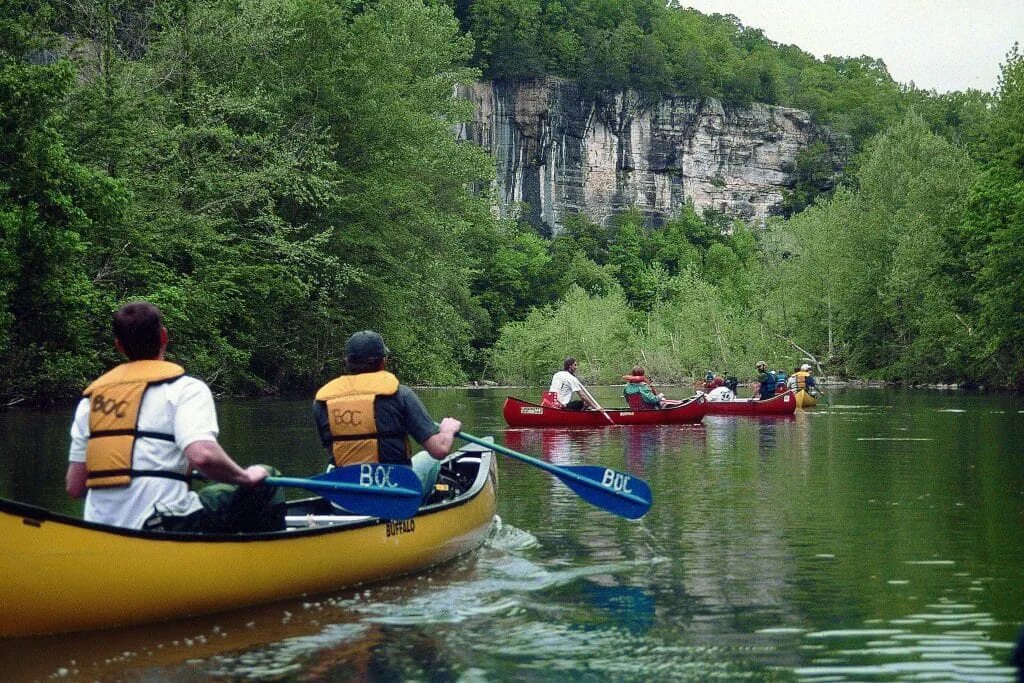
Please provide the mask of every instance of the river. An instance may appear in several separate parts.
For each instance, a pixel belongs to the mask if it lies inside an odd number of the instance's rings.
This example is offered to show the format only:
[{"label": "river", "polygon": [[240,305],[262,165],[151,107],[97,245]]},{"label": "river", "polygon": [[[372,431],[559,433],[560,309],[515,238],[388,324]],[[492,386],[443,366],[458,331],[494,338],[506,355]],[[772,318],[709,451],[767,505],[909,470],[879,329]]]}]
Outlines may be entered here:
[{"label": "river", "polygon": [[[552,476],[519,461],[499,459],[498,519],[484,547],[447,565],[396,581],[202,618],[96,633],[0,641],[0,663],[6,680],[374,680],[471,681],[510,680],[930,680],[1014,681],[1015,671],[1008,662],[1024,613],[1024,400],[1011,396],[923,390],[833,388],[829,402],[787,418],[708,417],[697,426],[508,430],[500,415],[506,391],[495,389],[428,389],[419,391],[433,416],[458,415],[467,431],[556,464],[603,464],[645,478],[653,490],[654,506],[642,520],[630,522],[588,505]],[[63,411],[0,411],[0,495],[78,515],[82,506],[63,493],[70,405]],[[323,465],[306,400],[225,400],[218,403],[223,445],[242,463],[271,462],[289,476],[309,475]],[[598,387],[593,392],[605,406],[620,404],[617,387]],[[520,389],[513,394],[535,400],[541,389]]]}]

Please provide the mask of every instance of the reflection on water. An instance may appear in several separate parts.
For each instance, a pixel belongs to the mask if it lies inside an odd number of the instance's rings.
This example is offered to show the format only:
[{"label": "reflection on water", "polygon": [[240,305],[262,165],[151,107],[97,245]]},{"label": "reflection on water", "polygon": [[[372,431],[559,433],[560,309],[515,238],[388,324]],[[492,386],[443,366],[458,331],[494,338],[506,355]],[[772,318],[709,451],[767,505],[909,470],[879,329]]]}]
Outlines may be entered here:
[{"label": "reflection on water", "polygon": [[[598,464],[631,472],[651,484],[655,503],[647,517],[631,523],[588,505],[552,475],[513,459],[500,460],[498,523],[485,547],[448,565],[398,581],[203,618],[102,633],[0,641],[0,664],[13,680],[550,680],[642,680],[771,679],[821,681],[906,680],[1013,681],[1009,649],[1024,616],[1024,471],[1019,460],[1024,424],[1019,403],[1007,397],[871,389],[830,391],[831,404],[781,418],[709,416],[702,424],[538,430],[507,429],[501,420],[501,392],[476,389],[422,391],[433,415],[457,415],[474,435],[492,435],[513,449],[557,465]],[[68,414],[10,410],[0,415],[0,494],[62,510],[80,510],[63,495]],[[306,401],[233,401],[219,406],[224,443],[242,462],[271,461],[288,474],[304,475],[323,466]],[[615,405],[619,389],[595,390],[598,401]]]}]

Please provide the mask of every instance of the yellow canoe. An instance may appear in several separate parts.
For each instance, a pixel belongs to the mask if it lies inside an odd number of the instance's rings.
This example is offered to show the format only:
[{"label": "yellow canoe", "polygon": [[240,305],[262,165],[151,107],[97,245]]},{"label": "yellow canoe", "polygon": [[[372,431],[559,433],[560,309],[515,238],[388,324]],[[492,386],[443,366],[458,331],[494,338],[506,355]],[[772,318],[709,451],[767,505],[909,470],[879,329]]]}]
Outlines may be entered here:
[{"label": "yellow canoe", "polygon": [[803,389],[798,389],[795,394],[796,404],[798,408],[805,408],[814,407],[817,403],[817,398],[813,396]]},{"label": "yellow canoe", "polygon": [[425,505],[412,520],[392,521],[370,517],[338,515],[320,498],[289,503],[289,529],[270,533],[219,535],[160,533],[121,529],[88,522],[0,498],[0,638],[106,628],[206,614],[293,597],[317,594],[416,572],[473,550],[485,540],[496,511],[497,468],[493,452],[475,446],[459,452],[442,466],[441,482],[450,484],[447,499]]}]

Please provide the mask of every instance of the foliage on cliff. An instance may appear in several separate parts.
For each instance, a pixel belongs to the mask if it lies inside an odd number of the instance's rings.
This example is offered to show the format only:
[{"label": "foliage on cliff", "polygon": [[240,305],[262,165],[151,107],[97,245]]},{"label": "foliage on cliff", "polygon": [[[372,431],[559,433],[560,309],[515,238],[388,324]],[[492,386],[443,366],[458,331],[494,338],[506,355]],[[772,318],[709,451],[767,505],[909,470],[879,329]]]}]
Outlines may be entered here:
[{"label": "foliage on cliff", "polygon": [[979,92],[939,95],[895,83],[882,60],[866,56],[817,58],[794,45],[783,45],[768,39],[760,29],[744,26],[734,15],[709,15],[657,0],[471,0],[452,3],[463,27],[475,38],[474,62],[488,77],[498,79],[554,75],[577,79],[595,91],[634,89],[655,98],[670,94],[696,98],[714,97],[739,106],[755,102],[790,106],[809,111],[817,121],[850,138],[855,148],[900,118],[909,106],[915,105],[937,131],[957,134],[962,126],[968,128],[988,97]]}]

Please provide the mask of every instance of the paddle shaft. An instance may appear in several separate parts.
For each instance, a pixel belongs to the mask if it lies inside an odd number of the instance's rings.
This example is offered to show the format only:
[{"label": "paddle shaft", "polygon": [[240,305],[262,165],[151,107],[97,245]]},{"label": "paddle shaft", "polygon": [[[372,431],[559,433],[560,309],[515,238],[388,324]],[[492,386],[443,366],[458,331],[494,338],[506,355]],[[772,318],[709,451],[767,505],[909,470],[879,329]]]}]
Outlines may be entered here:
[{"label": "paddle shaft", "polygon": [[462,439],[485,447],[551,473],[564,481],[568,480],[591,487],[602,489],[606,492],[640,505],[649,505],[650,501],[625,491],[614,491],[604,487],[601,483],[580,475],[569,469],[556,466],[546,462],[526,455],[490,441],[484,440],[461,431],[456,434]]},{"label": "paddle shaft", "polygon": [[[355,484],[346,482],[275,476],[268,476],[260,483],[264,485],[306,489],[313,492],[328,492],[364,494],[403,498],[416,497],[420,496],[422,492],[395,486],[389,487]],[[203,481],[211,481],[208,477],[194,470],[191,474],[192,479]]]},{"label": "paddle shaft", "polygon": [[418,498],[422,495],[420,491],[414,491],[399,487],[390,488],[386,487],[368,486],[343,482],[327,481],[321,481],[310,479],[268,476],[264,481],[267,485],[300,488],[315,492],[330,492],[379,495],[403,498]]},{"label": "paddle shaft", "polygon": [[581,391],[593,404],[612,425],[616,424],[615,422],[607,412],[586,388],[581,383]]},{"label": "paddle shaft", "polygon": [[[422,501],[422,487],[419,478],[410,467],[375,463],[366,463],[333,469],[310,478],[269,476],[262,480],[261,485],[304,489],[314,493],[349,512],[387,519],[408,519],[416,514]],[[209,481],[206,477],[195,471],[193,478]]]}]

